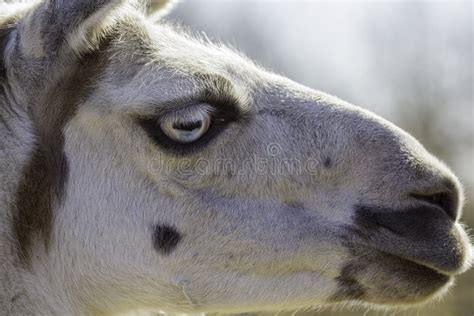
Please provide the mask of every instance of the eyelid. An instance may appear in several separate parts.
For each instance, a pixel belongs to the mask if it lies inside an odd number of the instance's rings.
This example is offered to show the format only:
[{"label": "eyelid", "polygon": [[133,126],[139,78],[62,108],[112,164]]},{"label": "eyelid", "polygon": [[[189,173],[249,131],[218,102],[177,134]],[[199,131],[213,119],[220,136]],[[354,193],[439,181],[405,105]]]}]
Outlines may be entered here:
[{"label": "eyelid", "polygon": [[183,122],[184,121],[192,121],[193,117],[199,117],[202,115],[208,115],[212,116],[216,111],[215,107],[209,104],[202,102],[204,103],[198,103],[191,106],[186,107],[163,114],[159,119],[159,122],[162,123],[166,121],[170,121],[174,124]]}]

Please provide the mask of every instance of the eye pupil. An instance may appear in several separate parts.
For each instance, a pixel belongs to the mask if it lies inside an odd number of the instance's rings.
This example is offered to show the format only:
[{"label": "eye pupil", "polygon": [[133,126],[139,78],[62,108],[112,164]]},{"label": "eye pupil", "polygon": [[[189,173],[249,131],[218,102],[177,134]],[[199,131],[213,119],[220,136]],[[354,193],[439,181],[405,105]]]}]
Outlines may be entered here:
[{"label": "eye pupil", "polygon": [[190,122],[181,122],[173,124],[173,128],[177,130],[188,131],[192,131],[198,129],[200,129],[202,126],[202,121],[192,121]]},{"label": "eye pupil", "polygon": [[211,112],[213,111],[202,105],[201,106],[176,112],[168,115],[163,116],[160,120],[160,127],[163,133],[173,141],[180,143],[191,143],[196,141],[203,137],[208,131],[210,127],[212,119]]}]

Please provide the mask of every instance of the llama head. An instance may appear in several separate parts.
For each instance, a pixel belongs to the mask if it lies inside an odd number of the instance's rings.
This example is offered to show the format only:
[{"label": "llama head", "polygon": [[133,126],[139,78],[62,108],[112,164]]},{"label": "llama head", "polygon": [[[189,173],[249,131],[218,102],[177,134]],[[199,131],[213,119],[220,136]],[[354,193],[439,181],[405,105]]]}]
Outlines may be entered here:
[{"label": "llama head", "polygon": [[3,61],[1,79],[5,101],[31,118],[34,143],[24,180],[18,189],[14,231],[20,257],[33,282],[47,289],[49,303],[75,311],[117,312],[137,308],[159,309],[171,312],[223,312],[292,309],[350,301],[385,306],[397,306],[426,301],[443,293],[456,276],[468,268],[472,247],[459,221],[463,195],[458,180],[447,167],[431,155],[410,135],[374,114],[271,73],[225,47],[194,38],[166,23],[151,24],[137,3],[117,0],[53,0],[40,2],[1,21],[4,25],[1,36]]}]

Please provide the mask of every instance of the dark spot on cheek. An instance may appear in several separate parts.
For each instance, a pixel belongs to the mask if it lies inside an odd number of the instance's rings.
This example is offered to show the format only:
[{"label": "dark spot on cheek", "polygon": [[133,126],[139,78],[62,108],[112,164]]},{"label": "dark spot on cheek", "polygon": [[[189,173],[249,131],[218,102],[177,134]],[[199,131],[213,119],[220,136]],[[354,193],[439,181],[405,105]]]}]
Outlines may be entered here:
[{"label": "dark spot on cheek", "polygon": [[181,235],[174,228],[167,225],[155,225],[153,229],[152,241],[155,250],[163,255],[167,255],[171,253],[177,246],[181,239]]},{"label": "dark spot on cheek", "polygon": [[325,168],[330,168],[332,164],[332,162],[331,158],[327,157],[324,160],[323,164]]},{"label": "dark spot on cheek", "polygon": [[11,299],[10,302],[13,303],[17,302],[21,295],[20,292],[19,294],[15,294]]},{"label": "dark spot on cheek", "polygon": [[348,300],[354,300],[363,298],[366,292],[364,288],[357,280],[355,275],[360,269],[358,266],[352,263],[348,263],[342,270],[340,275],[336,279],[339,289],[333,296],[332,299],[337,302],[337,301]]}]

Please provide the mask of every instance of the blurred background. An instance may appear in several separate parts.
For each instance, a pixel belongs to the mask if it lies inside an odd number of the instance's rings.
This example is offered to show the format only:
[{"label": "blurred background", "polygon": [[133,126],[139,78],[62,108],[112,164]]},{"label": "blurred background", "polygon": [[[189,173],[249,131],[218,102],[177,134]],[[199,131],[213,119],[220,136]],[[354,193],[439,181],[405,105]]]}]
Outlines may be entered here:
[{"label": "blurred background", "polygon": [[[237,48],[259,63],[298,82],[334,95],[384,116],[415,136],[430,150],[452,167],[464,183],[467,201],[464,213],[464,222],[474,229],[474,123],[473,75],[474,71],[473,51],[474,41],[473,2],[387,1],[356,2],[326,1],[187,1],[179,4],[169,18],[198,31],[204,32],[212,39],[221,40]],[[457,280],[457,285],[442,302],[419,309],[387,314],[430,316],[474,316],[474,268]],[[299,312],[295,315],[376,315],[385,313],[339,310],[320,312]]]}]

